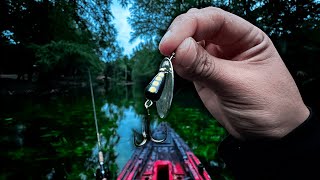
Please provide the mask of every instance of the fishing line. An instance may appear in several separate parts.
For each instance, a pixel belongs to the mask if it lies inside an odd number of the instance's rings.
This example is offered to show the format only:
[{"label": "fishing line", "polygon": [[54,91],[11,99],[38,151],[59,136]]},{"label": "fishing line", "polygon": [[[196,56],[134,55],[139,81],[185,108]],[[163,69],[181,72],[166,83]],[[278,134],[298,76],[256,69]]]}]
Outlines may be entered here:
[{"label": "fishing line", "polygon": [[95,124],[97,138],[99,151],[100,151],[102,147],[101,146],[100,135],[99,131],[98,122],[97,118],[96,113],[95,103],[93,90],[91,76],[90,70],[88,70],[89,78],[90,87],[91,95],[93,109]]},{"label": "fishing line", "polygon": [[104,156],[102,151],[102,147],[101,145],[99,129],[98,124],[98,120],[97,120],[95,104],[94,97],[93,89],[92,85],[91,74],[90,70],[88,69],[89,80],[91,95],[93,110],[95,123],[97,139],[98,147],[99,151],[98,155],[99,163],[100,168],[97,169],[96,174],[96,179],[103,180],[107,180],[108,172],[104,165]]}]

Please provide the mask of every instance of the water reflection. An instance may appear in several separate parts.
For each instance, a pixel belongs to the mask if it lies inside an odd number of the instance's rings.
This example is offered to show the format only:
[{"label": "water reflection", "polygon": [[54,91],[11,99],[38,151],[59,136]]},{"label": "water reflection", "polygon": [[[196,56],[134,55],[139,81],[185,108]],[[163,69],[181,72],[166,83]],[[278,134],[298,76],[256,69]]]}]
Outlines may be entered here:
[{"label": "water reflection", "polygon": [[[117,106],[113,104],[109,104],[107,103],[102,107],[102,111],[105,112],[105,115],[110,118],[114,118],[115,114],[115,112],[118,116],[117,124],[117,128],[116,132],[119,137],[119,141],[115,144],[113,149],[116,153],[116,157],[115,162],[117,165],[119,171],[117,172],[119,173],[125,165],[130,158],[136,148],[133,143],[133,130],[137,130],[138,132],[141,130],[143,119],[144,117],[142,115],[138,115],[133,106],[125,107],[124,106],[120,107]],[[157,126],[157,120],[154,120],[151,126],[153,128]]]},{"label": "water reflection", "polygon": [[[0,150],[1,166],[0,179],[18,179],[22,177],[27,177],[31,179],[93,179],[95,170],[98,165],[97,160],[98,149],[93,116],[91,99],[88,87],[82,92],[78,89],[69,93],[50,96],[37,96],[31,97],[19,96],[1,97],[0,110]],[[103,94],[96,95],[96,107],[101,109],[97,113],[105,156],[105,160],[114,178],[122,169],[125,164],[130,158],[135,148],[133,144],[133,129],[141,132],[144,109],[143,104],[144,100],[142,88],[128,88],[128,96],[123,96],[123,88],[118,87]],[[182,137],[204,164],[208,164],[217,158],[216,149],[225,132],[212,117],[205,112],[198,102],[196,96],[192,93],[180,91],[175,94],[169,116],[165,119],[178,134]],[[153,129],[158,123],[158,118],[156,110],[153,106],[150,111]]]},{"label": "water reflection", "polygon": [[[216,171],[209,167],[214,162],[218,161],[217,148],[225,133],[223,129],[212,117],[206,110],[198,96],[194,90],[187,88],[182,88],[177,90],[173,99],[172,106],[166,119],[158,119],[157,111],[154,105],[150,110],[152,127],[152,129],[155,128],[159,121],[167,121],[170,125],[185,141],[206,166],[207,170],[209,170],[211,174],[220,174],[220,171]],[[117,166],[117,172],[119,173],[130,158],[135,148],[133,144],[133,129],[135,129],[139,132],[141,132],[141,124],[145,110],[143,104],[145,99],[143,94],[144,90],[143,86],[137,84],[132,87],[128,86],[121,86],[112,88],[107,91],[107,102],[102,108],[106,116],[110,118],[116,118],[117,129],[116,132],[120,138],[118,143],[114,145],[113,149],[116,155],[115,162]],[[125,88],[127,93],[128,92],[126,96],[123,96]]]},{"label": "water reflection", "polygon": [[[135,112],[132,106],[128,107],[130,108],[123,108],[123,115],[122,117],[118,119],[117,124],[118,127],[116,131],[120,138],[119,142],[114,146],[114,149],[117,154],[117,157],[115,161],[117,165],[119,170],[121,170],[126,163],[130,158],[133,152],[135,147],[133,146],[132,135],[132,130],[134,129],[138,129],[141,125],[141,117],[138,116]],[[107,109],[111,107],[116,107],[111,105],[106,104],[103,108],[103,109]]]},{"label": "water reflection", "polygon": [[[83,92],[75,91],[69,94],[56,95],[52,96],[34,96],[30,97],[22,96],[0,96],[0,152],[1,166],[0,179],[19,179],[23,178],[34,179],[94,179],[94,173],[97,166],[97,155],[98,149],[96,145],[96,139],[91,100],[87,88]],[[115,152],[113,147],[117,142],[117,115],[108,118],[103,112],[97,112],[105,154],[105,158],[111,171],[116,172],[118,167],[114,164],[115,158]],[[98,95],[96,103],[97,107],[102,107],[105,97]]]}]

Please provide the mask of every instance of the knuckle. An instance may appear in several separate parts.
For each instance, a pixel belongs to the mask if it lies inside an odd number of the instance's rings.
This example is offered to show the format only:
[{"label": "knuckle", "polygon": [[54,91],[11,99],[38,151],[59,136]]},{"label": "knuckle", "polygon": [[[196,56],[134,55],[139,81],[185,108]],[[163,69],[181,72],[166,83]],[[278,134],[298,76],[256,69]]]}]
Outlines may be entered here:
[{"label": "knuckle", "polygon": [[192,27],[197,25],[197,19],[193,16],[191,16],[187,14],[182,14],[178,16],[177,16],[168,28],[167,31],[175,32],[177,33],[181,33],[176,31],[178,30],[176,29],[181,29],[178,27],[180,27],[184,24],[188,24]]},{"label": "knuckle", "polygon": [[197,74],[199,74],[199,77],[207,79],[211,77],[215,70],[215,67],[214,62],[209,56],[207,53],[201,53],[198,60],[200,63],[198,64],[197,71],[198,71]]},{"label": "knuckle", "polygon": [[215,71],[215,64],[214,60],[210,58],[209,54],[202,52],[197,51],[196,59],[194,60],[192,64],[188,69],[188,73],[194,80],[198,80],[200,81],[204,79],[208,79],[212,77]]},{"label": "knuckle", "polygon": [[185,18],[186,14],[180,14],[182,15],[177,15],[179,16],[175,17],[173,21],[168,28],[167,32],[168,31],[174,29],[174,27],[178,26],[179,24],[183,23],[183,22]]},{"label": "knuckle", "polygon": [[174,23],[176,24],[180,24],[188,21],[195,22],[196,20],[196,16],[194,14],[190,13],[185,13],[183,14],[182,14],[178,16],[174,19]]},{"label": "knuckle", "polygon": [[187,14],[185,12],[184,14],[178,15],[174,20],[174,22],[182,22],[185,18]]},{"label": "knuckle", "polygon": [[188,10],[187,13],[191,13],[196,12],[200,9],[197,8],[192,8]]},{"label": "knuckle", "polygon": [[208,7],[203,10],[206,11],[209,16],[211,16],[211,19],[214,20],[220,19],[224,20],[225,19],[225,15],[227,15],[223,12],[225,12],[223,9],[215,7]]},{"label": "knuckle", "polygon": [[223,11],[221,8],[217,7],[209,6],[211,7],[207,7],[203,9],[206,10],[207,10],[219,12]]}]

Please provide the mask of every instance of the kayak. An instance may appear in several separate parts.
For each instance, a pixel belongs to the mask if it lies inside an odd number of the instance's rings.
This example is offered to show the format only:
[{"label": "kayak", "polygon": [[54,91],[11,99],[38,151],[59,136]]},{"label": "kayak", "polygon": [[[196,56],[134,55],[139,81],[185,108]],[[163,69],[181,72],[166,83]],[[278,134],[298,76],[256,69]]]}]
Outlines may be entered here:
[{"label": "kayak", "polygon": [[164,129],[166,129],[167,137],[165,141],[161,143],[156,143],[151,141],[147,142],[144,146],[136,148],[136,149],[130,159],[126,164],[119,175],[117,180],[134,180],[138,179],[143,180],[183,180],[187,179],[202,180],[209,180],[211,179],[208,173],[203,166],[200,161],[194,154],[180,136],[166,123],[163,122],[158,125],[153,134],[155,137],[165,133]]}]

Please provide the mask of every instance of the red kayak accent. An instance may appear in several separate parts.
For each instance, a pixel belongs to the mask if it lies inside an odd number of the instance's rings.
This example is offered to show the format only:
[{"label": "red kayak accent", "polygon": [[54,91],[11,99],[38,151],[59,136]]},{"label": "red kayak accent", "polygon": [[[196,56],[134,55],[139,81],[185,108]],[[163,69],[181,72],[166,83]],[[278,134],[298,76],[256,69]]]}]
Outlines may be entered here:
[{"label": "red kayak accent", "polygon": [[199,159],[195,156],[187,145],[172,128],[171,129],[167,123],[161,123],[155,130],[154,136],[164,133],[165,125],[167,128],[167,138],[165,142],[161,143],[155,143],[150,141],[145,145],[136,149],[131,158],[126,164],[116,180],[181,180],[185,179],[204,180],[209,180],[211,179],[209,175],[201,163]]}]

